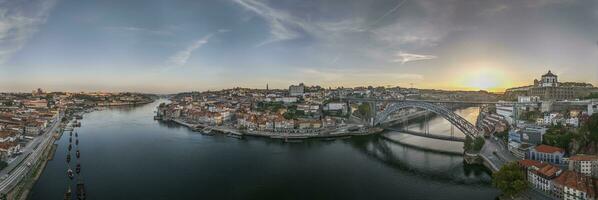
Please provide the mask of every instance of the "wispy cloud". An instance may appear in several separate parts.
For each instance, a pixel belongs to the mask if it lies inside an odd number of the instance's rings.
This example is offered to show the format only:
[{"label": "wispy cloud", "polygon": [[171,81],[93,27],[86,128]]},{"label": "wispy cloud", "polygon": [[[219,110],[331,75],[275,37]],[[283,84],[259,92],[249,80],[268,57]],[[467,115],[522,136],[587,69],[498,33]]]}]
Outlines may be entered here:
[{"label": "wispy cloud", "polygon": [[198,39],[194,41],[184,49],[178,52],[172,56],[168,59],[167,63],[179,66],[185,65],[193,52],[194,51],[200,48],[209,42],[210,39],[217,34],[222,33],[228,32],[231,30],[225,29],[221,29],[214,33],[211,33]]},{"label": "wispy cloud", "polygon": [[238,4],[260,16],[262,18],[269,24],[270,28],[270,32],[272,36],[270,39],[263,42],[258,45],[259,46],[274,42],[293,39],[297,38],[301,36],[299,32],[295,30],[306,26],[305,23],[300,20],[295,18],[289,14],[285,12],[280,11],[269,6],[264,3],[257,0],[233,0]]},{"label": "wispy cloud", "polygon": [[404,5],[407,1],[408,0],[401,0],[396,6],[389,10],[380,17],[373,22],[371,26],[373,26],[377,24],[387,17],[389,15],[395,12]]},{"label": "wispy cloud", "polygon": [[435,59],[437,58],[437,56],[431,55],[427,55],[417,54],[402,52],[398,52],[395,58],[390,61],[393,62],[399,62],[402,64],[408,63],[409,62],[426,60]]},{"label": "wispy cloud", "polygon": [[30,37],[38,31],[39,26],[45,23],[48,17],[50,12],[56,3],[56,0],[35,0],[31,1],[0,1],[0,64],[4,63],[16,52],[22,48]]},{"label": "wispy cloud", "polygon": [[156,35],[169,35],[173,34],[173,32],[168,30],[156,30],[147,28],[132,26],[108,26],[110,27],[105,27],[107,30],[115,32],[123,32],[138,33],[142,33]]}]

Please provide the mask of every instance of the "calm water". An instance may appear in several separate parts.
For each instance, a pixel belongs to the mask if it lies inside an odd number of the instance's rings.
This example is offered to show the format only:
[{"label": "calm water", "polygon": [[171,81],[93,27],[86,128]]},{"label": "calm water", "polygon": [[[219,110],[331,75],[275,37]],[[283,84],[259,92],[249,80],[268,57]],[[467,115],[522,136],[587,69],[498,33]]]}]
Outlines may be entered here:
[{"label": "calm water", "polygon": [[[311,141],[302,143],[284,144],[279,141],[255,138],[239,140],[222,136],[204,136],[177,125],[153,121],[152,116],[157,103],[136,107],[116,108],[85,114],[81,128],[76,130],[79,134],[82,171],[80,178],[85,182],[89,199],[388,199],[494,199],[499,192],[490,186],[490,177],[484,169],[474,166],[463,166],[462,156],[430,151],[399,144],[395,140],[428,148],[439,148],[440,144],[452,150],[462,148],[459,143],[437,141],[394,133],[387,133],[392,140],[377,136],[331,141]],[[68,133],[57,142],[58,147],[54,160],[50,161],[40,179],[33,188],[30,198],[35,200],[62,199],[68,185],[75,188],[74,181],[69,181],[66,175],[67,165],[65,160],[68,142]],[[440,119],[431,119],[435,130],[441,131],[451,127]],[[78,160],[74,159],[70,162],[73,168]]]}]

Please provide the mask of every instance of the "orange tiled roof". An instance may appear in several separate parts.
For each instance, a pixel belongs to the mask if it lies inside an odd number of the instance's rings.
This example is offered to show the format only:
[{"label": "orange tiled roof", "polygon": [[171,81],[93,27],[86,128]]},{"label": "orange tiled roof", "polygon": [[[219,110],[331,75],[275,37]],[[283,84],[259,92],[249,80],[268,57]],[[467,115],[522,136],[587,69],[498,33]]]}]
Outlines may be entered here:
[{"label": "orange tiled roof", "polygon": [[585,161],[598,160],[598,155],[574,155],[576,156],[572,156],[568,159],[570,160],[575,161]]},{"label": "orange tiled roof", "polygon": [[545,177],[552,177],[556,175],[559,170],[560,172],[560,168],[549,164],[548,164],[543,167],[540,168],[537,172],[537,174],[541,175]]},{"label": "orange tiled roof", "polygon": [[546,165],[546,164],[539,161],[533,160],[525,159],[523,160],[519,160],[518,162],[520,165],[526,167],[524,168],[528,168],[532,166],[536,166],[536,167],[540,168]]},{"label": "orange tiled roof", "polygon": [[558,152],[563,153],[565,152],[564,149],[557,147],[546,145],[541,144],[543,145],[539,145],[534,149],[538,152],[547,153],[553,153]]}]

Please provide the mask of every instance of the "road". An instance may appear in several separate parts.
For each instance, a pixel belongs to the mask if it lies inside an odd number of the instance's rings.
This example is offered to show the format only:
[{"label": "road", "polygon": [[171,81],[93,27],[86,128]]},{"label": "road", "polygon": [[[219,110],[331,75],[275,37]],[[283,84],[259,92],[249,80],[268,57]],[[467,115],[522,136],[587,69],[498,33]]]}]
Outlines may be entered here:
[{"label": "road", "polygon": [[518,160],[516,157],[511,154],[507,148],[506,146],[500,145],[498,141],[494,139],[485,139],[485,143],[480,153],[480,155],[487,159],[490,163],[494,169],[491,170],[495,171],[501,168],[506,163]]},{"label": "road", "polygon": [[24,176],[28,173],[31,168],[26,164],[31,162],[31,166],[35,165],[39,161],[44,149],[52,142],[52,134],[58,127],[63,117],[61,113],[58,120],[54,121],[52,125],[48,128],[45,131],[41,136],[36,137],[25,146],[22,150],[23,153],[16,159],[12,162],[5,169],[0,172],[0,193],[5,194],[9,192],[15,186],[19,183]]}]

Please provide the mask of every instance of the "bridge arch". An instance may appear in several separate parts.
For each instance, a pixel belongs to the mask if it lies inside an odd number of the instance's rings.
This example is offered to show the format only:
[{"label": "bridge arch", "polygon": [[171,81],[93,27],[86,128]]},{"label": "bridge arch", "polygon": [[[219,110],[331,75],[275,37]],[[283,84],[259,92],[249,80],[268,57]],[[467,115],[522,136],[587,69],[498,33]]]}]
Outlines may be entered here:
[{"label": "bridge arch", "polygon": [[400,101],[392,104],[383,111],[377,114],[374,121],[374,125],[378,125],[384,122],[394,113],[402,109],[407,108],[418,108],[430,111],[442,117],[447,120],[461,131],[468,136],[475,137],[480,133],[476,126],[471,123],[451,110],[441,105],[427,102],[417,101]]}]

